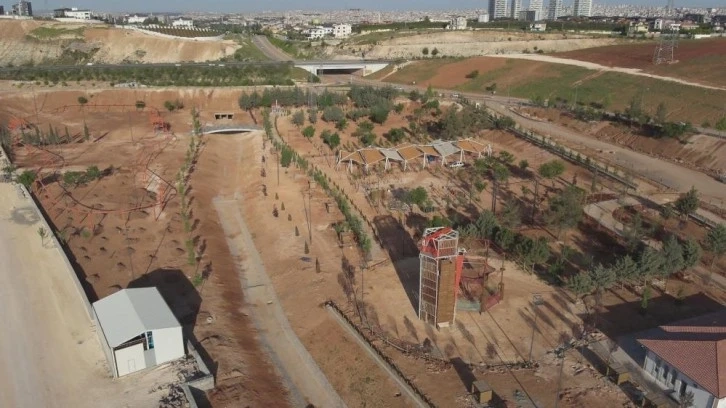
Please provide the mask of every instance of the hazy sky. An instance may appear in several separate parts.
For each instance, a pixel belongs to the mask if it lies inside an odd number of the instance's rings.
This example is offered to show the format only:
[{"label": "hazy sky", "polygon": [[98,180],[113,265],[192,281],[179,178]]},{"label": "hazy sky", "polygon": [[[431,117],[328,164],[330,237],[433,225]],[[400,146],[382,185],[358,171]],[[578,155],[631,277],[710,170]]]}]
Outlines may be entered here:
[{"label": "hazy sky", "polygon": [[[239,0],[214,0],[206,2],[201,2],[197,0],[126,0],[122,1],[64,0],[32,0],[34,9],[51,9],[61,7],[79,7],[102,11],[127,11],[132,12],[169,11],[196,11],[249,12],[253,11],[303,9],[307,10],[360,8],[380,10],[414,10],[459,8],[464,9],[486,9],[489,0],[384,0],[308,0],[302,1],[292,0],[271,0],[261,1]],[[726,8],[726,0],[676,0],[676,6],[703,7],[721,7]],[[667,0],[595,0],[596,3],[614,4],[655,5],[665,5]],[[573,0],[565,0],[564,4],[571,4]],[[528,5],[528,0],[523,0],[524,5]]]}]

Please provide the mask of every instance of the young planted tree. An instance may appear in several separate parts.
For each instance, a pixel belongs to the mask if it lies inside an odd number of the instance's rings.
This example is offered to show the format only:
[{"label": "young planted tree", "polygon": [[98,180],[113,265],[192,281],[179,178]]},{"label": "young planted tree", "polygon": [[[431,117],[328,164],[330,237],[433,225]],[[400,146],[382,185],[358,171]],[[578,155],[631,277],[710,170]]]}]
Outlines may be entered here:
[{"label": "young planted tree", "polygon": [[713,266],[726,252],[726,225],[720,224],[708,232],[706,239],[706,247],[713,255],[710,266],[711,271],[713,271]]},{"label": "young planted tree", "polygon": [[558,195],[553,197],[550,201],[550,207],[545,217],[548,224],[557,228],[557,234],[558,240],[561,235],[561,231],[570,229],[576,226],[582,218],[583,212],[583,206],[585,195],[583,190],[575,186],[569,185]]},{"label": "young planted tree", "polygon": [[544,163],[538,168],[538,172],[540,176],[551,181],[552,182],[552,186],[554,189],[554,180],[558,177],[563,174],[565,170],[565,166],[563,162],[555,159],[548,162]]},{"label": "young planted tree", "polygon": [[678,198],[674,204],[676,211],[685,219],[695,212],[698,207],[699,203],[699,193],[693,186],[687,193],[683,194]]},{"label": "young planted tree", "polygon": [[499,214],[501,224],[509,229],[514,229],[518,228],[521,224],[522,220],[522,211],[519,203],[513,200],[508,200],[505,204],[502,210]]},{"label": "young planted tree", "polygon": [[650,247],[646,247],[640,255],[638,262],[638,277],[642,284],[647,284],[648,280],[658,275],[664,266],[665,259],[662,252],[654,249]]},{"label": "young planted tree", "polygon": [[311,125],[309,126],[308,126],[302,130],[302,135],[309,140],[311,140],[315,133],[315,128]]},{"label": "young planted tree", "polygon": [[682,244],[683,260],[683,265],[684,269],[692,268],[697,265],[701,258],[703,252],[701,247],[699,243],[694,239],[690,238]]},{"label": "young planted tree", "polygon": [[529,164],[527,160],[524,159],[520,161],[518,165],[519,169],[523,172],[526,172],[529,166]]},{"label": "young planted tree", "polygon": [[88,103],[88,99],[84,96],[79,96],[77,99],[78,103],[83,107]]},{"label": "young planted tree", "polygon": [[318,115],[318,111],[316,108],[312,108],[308,110],[308,119],[311,124],[313,124],[317,123]]},{"label": "young planted tree", "polygon": [[44,245],[44,241],[46,236],[47,236],[47,232],[45,228],[43,227],[39,227],[38,232],[37,230],[39,237],[40,235],[42,245]]},{"label": "young planted tree", "polygon": [[595,287],[590,274],[588,273],[579,273],[572,276],[567,282],[567,286],[569,290],[573,292],[578,299],[582,299],[586,296],[590,294],[594,291]]},{"label": "young planted tree", "polygon": [[598,309],[601,304],[604,291],[611,288],[616,283],[617,277],[614,269],[598,264],[588,272],[595,291],[595,303]]},{"label": "young planted tree", "polygon": [[21,184],[25,186],[26,188],[30,190],[37,177],[37,175],[34,171],[30,170],[25,170],[19,175],[17,177],[16,181]]},{"label": "young planted tree", "polygon": [[146,104],[144,101],[140,100],[139,100],[135,102],[135,106],[137,110],[144,110],[146,106]]},{"label": "young planted tree", "polygon": [[301,110],[297,110],[292,116],[291,120],[294,125],[299,128],[305,124],[305,115],[303,111]]},{"label": "young planted tree", "polygon": [[631,284],[635,282],[638,277],[638,265],[633,259],[630,255],[625,255],[617,260],[612,267],[616,277],[617,282],[619,283],[621,287],[626,283]]},{"label": "young planted tree", "polygon": [[667,281],[670,276],[684,269],[684,264],[683,249],[678,240],[674,235],[670,235],[663,244],[662,252],[664,261],[663,266],[659,274],[666,282],[666,290],[667,288]]}]

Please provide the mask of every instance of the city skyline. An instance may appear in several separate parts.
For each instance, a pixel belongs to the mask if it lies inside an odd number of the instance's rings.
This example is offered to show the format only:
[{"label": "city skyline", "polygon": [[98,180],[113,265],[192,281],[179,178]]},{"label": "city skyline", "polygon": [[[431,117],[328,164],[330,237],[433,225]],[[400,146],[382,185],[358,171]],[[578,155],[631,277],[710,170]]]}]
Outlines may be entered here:
[{"label": "city skyline", "polygon": [[[156,0],[151,6],[148,1],[134,0],[128,0],[122,3],[109,4],[105,2],[64,0],[62,1],[34,1],[34,8],[48,10],[64,7],[74,7],[113,12],[188,12],[192,11],[225,12],[230,12],[234,13],[295,10],[342,10],[354,8],[376,11],[403,11],[424,10],[475,9],[488,10],[488,0],[461,0],[443,3],[431,0],[410,0],[398,2],[390,2],[379,0],[367,1],[363,7],[360,2],[352,0],[335,1],[331,0],[310,0],[306,2],[294,3],[282,0],[272,0],[263,3],[245,4],[231,0],[220,0],[213,2],[205,3],[202,10],[199,3],[188,0]],[[666,7],[667,0],[599,0],[595,2],[601,5],[625,5],[659,7]],[[707,7],[726,8],[721,0],[698,0],[692,4],[685,4],[693,2],[683,0],[675,0],[675,8],[685,7],[692,8]],[[17,2],[13,0],[0,0],[0,4],[9,5]],[[574,5],[574,0],[563,1],[563,6],[570,6]],[[523,10],[527,1],[523,1]]]}]

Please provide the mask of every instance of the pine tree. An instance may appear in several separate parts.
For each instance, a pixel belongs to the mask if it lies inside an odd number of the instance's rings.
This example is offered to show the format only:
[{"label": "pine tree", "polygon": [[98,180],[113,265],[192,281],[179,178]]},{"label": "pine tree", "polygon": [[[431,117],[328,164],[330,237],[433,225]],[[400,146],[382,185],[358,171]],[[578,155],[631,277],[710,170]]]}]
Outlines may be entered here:
[{"label": "pine tree", "polygon": [[304,253],[307,254],[309,254],[310,250],[309,252],[309,246],[307,241],[305,241],[304,249]]},{"label": "pine tree", "polygon": [[296,237],[300,235],[299,230],[297,226],[295,226],[295,235]]}]

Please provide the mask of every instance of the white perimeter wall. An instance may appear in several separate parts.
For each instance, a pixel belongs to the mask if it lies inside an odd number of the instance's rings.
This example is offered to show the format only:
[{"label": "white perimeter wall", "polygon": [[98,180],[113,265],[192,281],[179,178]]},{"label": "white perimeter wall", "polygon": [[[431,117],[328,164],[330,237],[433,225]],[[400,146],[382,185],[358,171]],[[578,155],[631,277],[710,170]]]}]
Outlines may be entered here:
[{"label": "white perimeter wall", "polygon": [[115,350],[115,358],[119,377],[144,369],[146,367],[144,355],[144,347],[142,342],[141,342],[133,346]]},{"label": "white perimeter wall", "polygon": [[153,330],[154,349],[156,360],[156,364],[161,364],[181,358],[185,355],[182,331],[181,327]]}]

